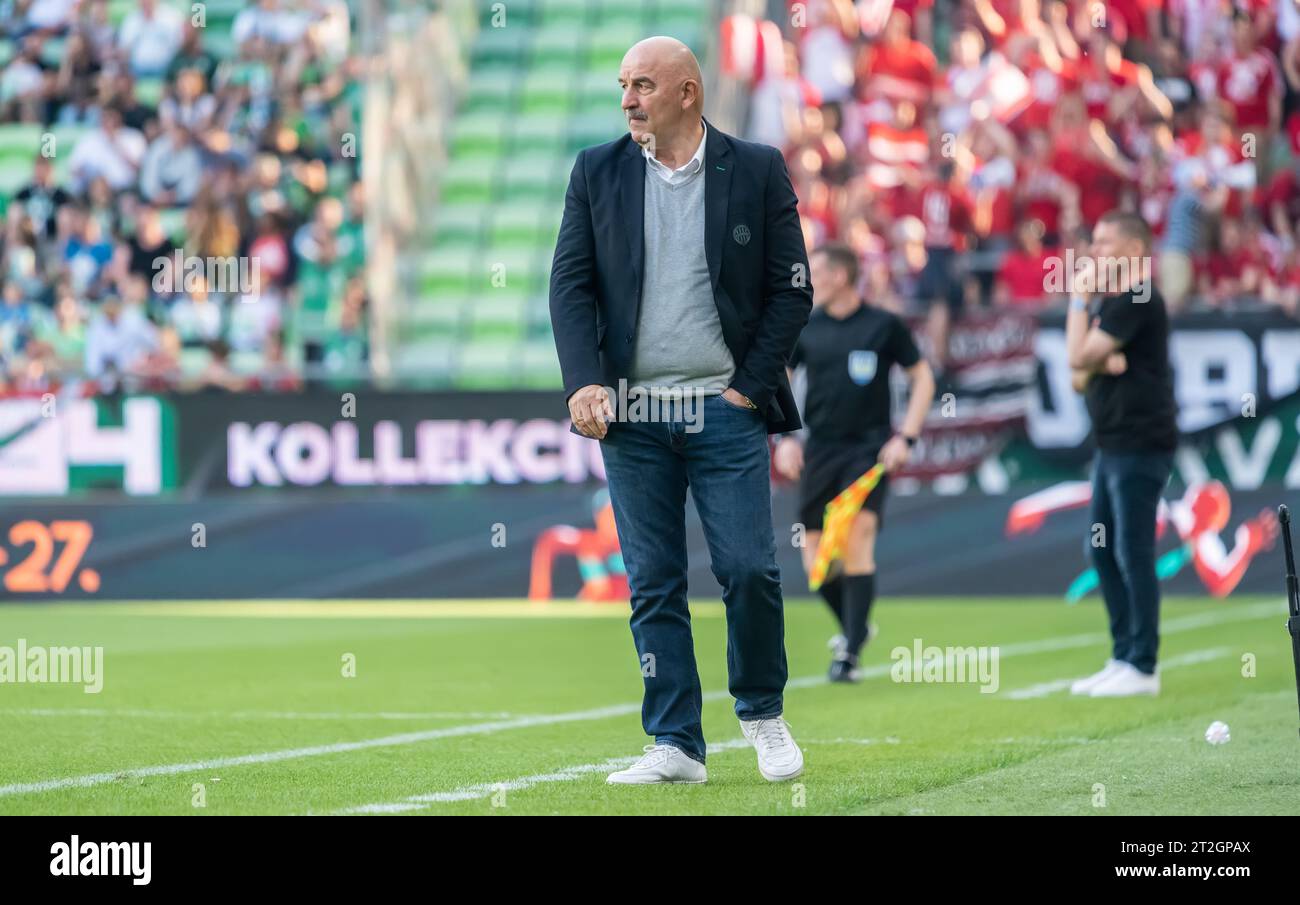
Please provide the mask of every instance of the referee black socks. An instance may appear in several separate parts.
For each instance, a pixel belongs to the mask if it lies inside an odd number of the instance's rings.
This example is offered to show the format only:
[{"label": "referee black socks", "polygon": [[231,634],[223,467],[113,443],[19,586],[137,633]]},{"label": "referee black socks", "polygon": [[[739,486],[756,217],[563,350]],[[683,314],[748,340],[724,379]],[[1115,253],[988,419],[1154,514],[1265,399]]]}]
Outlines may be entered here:
[{"label": "referee black socks", "polygon": [[820,586],[819,591],[834,614],[837,621],[841,628],[841,632],[848,636],[844,618],[844,583],[842,575],[836,575],[833,579],[826,581]]},{"label": "referee black socks", "polygon": [[875,597],[875,573],[863,575],[846,575],[842,577],[842,622],[847,640],[847,653],[856,664],[861,649],[868,639],[870,611]]}]

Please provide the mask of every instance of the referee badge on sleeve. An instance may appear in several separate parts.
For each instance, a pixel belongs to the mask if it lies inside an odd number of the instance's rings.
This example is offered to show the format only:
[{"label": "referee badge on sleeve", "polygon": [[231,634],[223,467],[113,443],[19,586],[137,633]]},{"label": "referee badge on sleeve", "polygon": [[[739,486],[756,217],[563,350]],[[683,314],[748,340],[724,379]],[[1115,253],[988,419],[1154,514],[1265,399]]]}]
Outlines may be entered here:
[{"label": "referee badge on sleeve", "polygon": [[877,368],[877,352],[870,350],[854,350],[849,352],[848,361],[848,370],[850,378],[858,385],[866,385],[872,381],[876,374]]}]

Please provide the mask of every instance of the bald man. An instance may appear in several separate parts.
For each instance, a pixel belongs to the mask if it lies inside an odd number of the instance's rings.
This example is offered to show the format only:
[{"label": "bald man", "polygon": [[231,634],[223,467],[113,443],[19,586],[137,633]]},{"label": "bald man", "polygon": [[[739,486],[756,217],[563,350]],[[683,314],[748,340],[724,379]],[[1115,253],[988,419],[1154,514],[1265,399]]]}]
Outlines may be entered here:
[{"label": "bald man", "polygon": [[571,174],[550,282],[550,314],[574,432],[599,440],[631,592],[631,628],[644,681],[643,728],[655,740],[638,763],[609,777],[610,784],[707,781],[701,688],[696,666],[687,600],[686,494],[690,487],[726,610],[729,685],[742,732],[756,748],[759,773],[771,782],[791,779],[802,773],[803,757],[783,717],[783,691],[787,678],[781,585],[771,516],[767,435],[801,427],[784,366],[813,307],[807,257],[794,192],[780,152],[727,135],[704,118],[701,70],[689,47],[671,38],[654,36],[630,48],[617,73],[629,134],[579,153]]}]

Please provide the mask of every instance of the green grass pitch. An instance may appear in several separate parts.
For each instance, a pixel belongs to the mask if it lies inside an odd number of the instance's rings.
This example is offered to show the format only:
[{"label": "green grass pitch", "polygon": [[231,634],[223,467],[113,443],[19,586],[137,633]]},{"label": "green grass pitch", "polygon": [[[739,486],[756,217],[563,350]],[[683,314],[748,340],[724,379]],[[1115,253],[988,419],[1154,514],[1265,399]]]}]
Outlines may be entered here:
[{"label": "green grass pitch", "polygon": [[[812,600],[787,602],[787,643],[791,680],[785,713],[805,751],[806,771],[796,783],[770,784],[758,776],[753,751],[743,745],[726,688],[724,614],[717,601],[692,606],[697,656],[704,690],[709,782],[700,786],[608,787],[603,777],[646,745],[639,719],[641,677],[622,605],[402,602],[8,604],[0,607],[0,644],[103,646],[105,687],[96,695],[73,685],[0,683],[0,814],[551,814],[1300,814],[1295,685],[1282,599],[1238,597],[1226,600],[1166,598],[1161,697],[1102,701],[1071,697],[1058,683],[1097,669],[1107,654],[1102,612],[1095,598],[1074,607],[1049,599],[882,600],[872,618],[880,627],[863,663],[870,677],[855,687],[824,684],[830,617]],[[890,679],[891,649],[925,646],[998,646],[999,690],[987,695],[975,683],[901,683]],[[1231,742],[1212,747],[1203,734],[1214,719],[1230,724]]]}]

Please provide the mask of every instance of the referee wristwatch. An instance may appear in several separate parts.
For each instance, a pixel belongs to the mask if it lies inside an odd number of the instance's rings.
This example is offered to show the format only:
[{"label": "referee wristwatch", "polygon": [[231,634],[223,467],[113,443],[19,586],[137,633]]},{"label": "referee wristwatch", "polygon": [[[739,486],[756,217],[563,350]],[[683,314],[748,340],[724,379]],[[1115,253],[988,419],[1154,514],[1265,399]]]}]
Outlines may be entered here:
[{"label": "referee wristwatch", "polygon": [[897,435],[902,438],[907,445],[909,449],[914,448],[919,439],[917,436],[900,433]]}]

